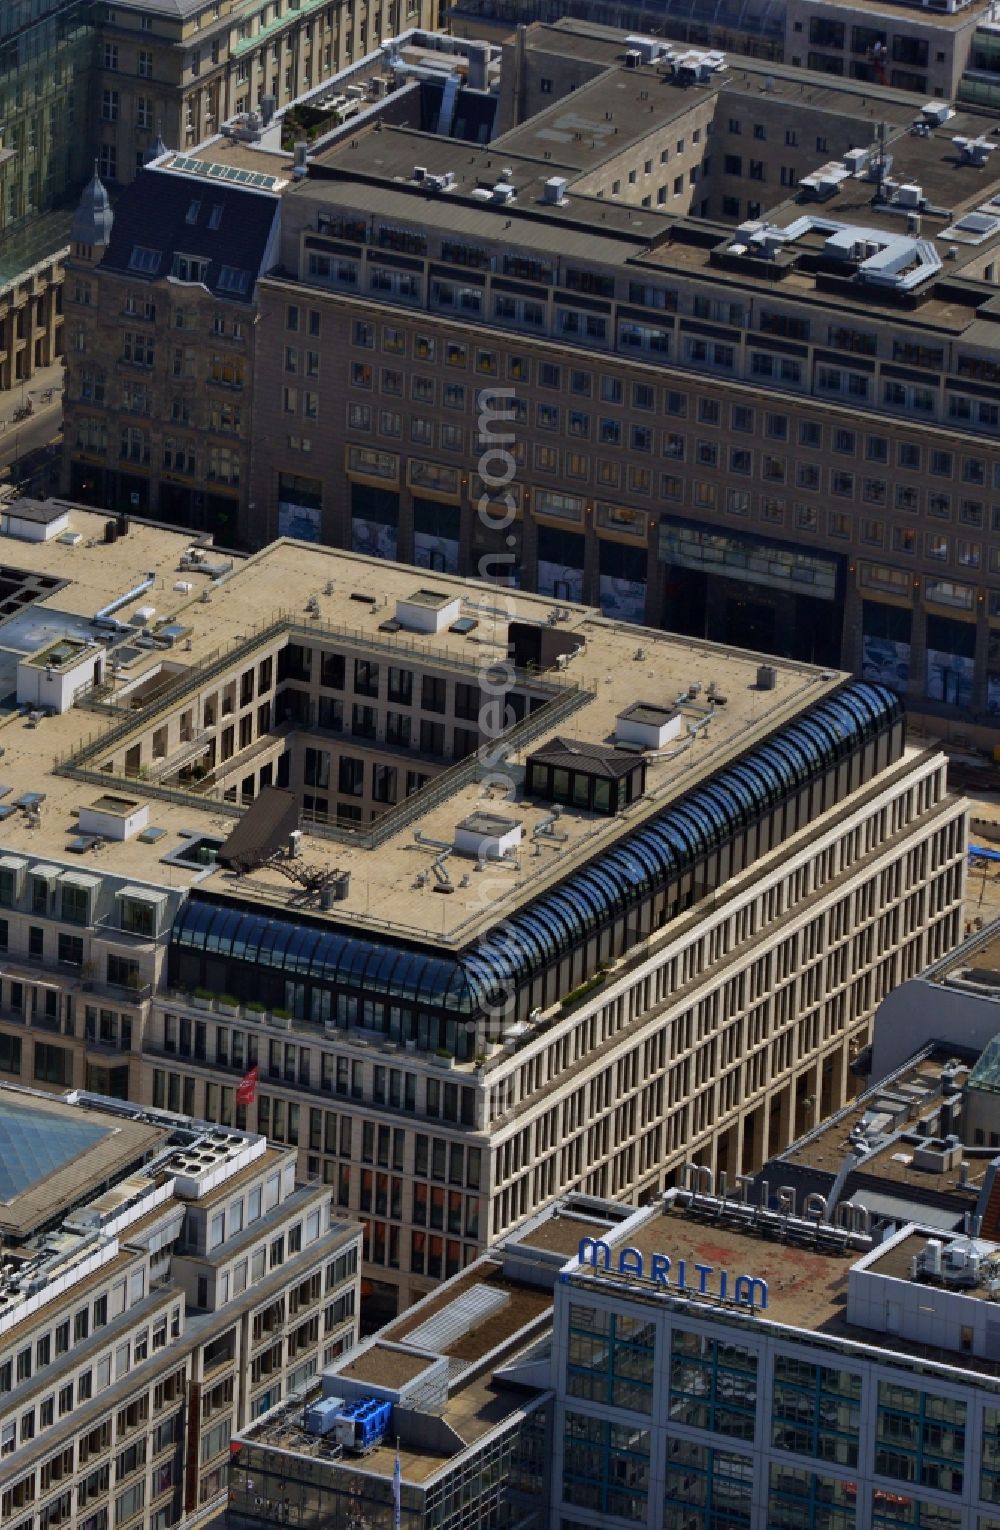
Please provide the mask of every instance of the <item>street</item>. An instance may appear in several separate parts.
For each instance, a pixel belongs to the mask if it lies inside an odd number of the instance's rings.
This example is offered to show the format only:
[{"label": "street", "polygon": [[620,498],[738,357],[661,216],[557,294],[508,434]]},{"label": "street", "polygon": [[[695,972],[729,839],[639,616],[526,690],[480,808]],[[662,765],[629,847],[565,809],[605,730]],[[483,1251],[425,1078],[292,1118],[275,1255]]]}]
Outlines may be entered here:
[{"label": "street", "polygon": [[[55,491],[58,486],[62,423],[61,389],[63,373],[61,363],[37,373],[26,386],[12,389],[0,404],[0,484],[10,482],[25,492],[41,496]],[[30,399],[34,407],[32,417],[19,421],[14,420],[15,412]],[[44,402],[44,394],[51,389],[51,399]]]}]

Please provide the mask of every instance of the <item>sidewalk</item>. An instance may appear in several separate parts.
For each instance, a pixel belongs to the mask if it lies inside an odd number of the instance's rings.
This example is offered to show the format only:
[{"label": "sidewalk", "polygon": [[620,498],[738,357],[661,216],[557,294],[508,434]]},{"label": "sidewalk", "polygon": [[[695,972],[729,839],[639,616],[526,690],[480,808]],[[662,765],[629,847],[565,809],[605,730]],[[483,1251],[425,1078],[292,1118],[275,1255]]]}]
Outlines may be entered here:
[{"label": "sidewalk", "polygon": [[[51,366],[37,369],[31,379],[24,383],[19,382],[4,393],[0,393],[0,432],[6,431],[14,422],[15,412],[30,399],[34,406],[33,418],[61,409],[61,397],[64,374],[62,359]],[[44,402],[42,395],[48,389],[52,390],[51,400]]]}]

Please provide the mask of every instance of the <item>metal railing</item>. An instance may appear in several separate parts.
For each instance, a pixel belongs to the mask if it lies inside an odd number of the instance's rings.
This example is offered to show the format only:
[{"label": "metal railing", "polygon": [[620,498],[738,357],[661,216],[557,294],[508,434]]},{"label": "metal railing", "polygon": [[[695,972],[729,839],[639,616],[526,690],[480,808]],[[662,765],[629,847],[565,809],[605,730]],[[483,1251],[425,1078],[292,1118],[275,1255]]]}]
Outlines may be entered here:
[{"label": "metal railing", "polygon": [[[482,655],[475,661],[410,637],[376,636],[345,625],[303,622],[298,616],[280,611],[276,617],[208,656],[147,704],[98,734],[92,734],[53,761],[53,771],[99,787],[107,787],[110,780],[130,779],[117,773],[93,768],[93,762],[160,717],[167,705],[172,709],[228,671],[246,663],[250,656],[283,635],[292,640],[329,640],[397,662],[406,655],[475,679],[484,668]],[[510,686],[544,694],[548,699],[502,735],[479,747],[475,754],[453,764],[361,831],[316,819],[309,823],[310,832],[335,842],[375,848],[462,787],[478,779],[589,700],[594,694],[559,672],[536,673],[511,667]],[[137,776],[135,780],[144,796],[202,810],[207,807],[237,819],[244,809],[240,803],[226,800],[220,787],[196,792]]]}]

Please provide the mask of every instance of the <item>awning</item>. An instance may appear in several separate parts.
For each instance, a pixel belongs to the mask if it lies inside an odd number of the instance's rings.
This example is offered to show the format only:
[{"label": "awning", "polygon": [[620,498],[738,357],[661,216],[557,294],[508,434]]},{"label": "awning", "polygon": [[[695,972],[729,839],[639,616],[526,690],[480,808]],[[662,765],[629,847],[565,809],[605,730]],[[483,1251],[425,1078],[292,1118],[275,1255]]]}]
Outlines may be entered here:
[{"label": "awning", "polygon": [[70,871],[63,871],[60,877],[60,884],[81,888],[85,890],[96,890],[100,888],[102,880],[99,876],[82,872]]}]

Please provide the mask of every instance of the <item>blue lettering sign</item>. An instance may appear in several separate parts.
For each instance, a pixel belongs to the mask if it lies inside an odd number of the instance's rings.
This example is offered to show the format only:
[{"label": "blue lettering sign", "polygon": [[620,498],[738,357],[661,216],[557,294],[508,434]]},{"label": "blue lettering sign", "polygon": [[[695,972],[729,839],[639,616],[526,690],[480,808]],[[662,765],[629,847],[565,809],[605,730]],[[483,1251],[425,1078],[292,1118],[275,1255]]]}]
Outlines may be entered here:
[{"label": "blue lettering sign", "polygon": [[578,1264],[598,1270],[616,1271],[620,1275],[634,1279],[647,1280],[666,1289],[680,1292],[692,1292],[755,1310],[765,1310],[768,1305],[768,1284],[762,1277],[741,1274],[733,1278],[728,1271],[699,1263],[692,1265],[697,1277],[697,1284],[688,1284],[686,1260],[676,1260],[676,1275],[671,1279],[671,1272],[674,1268],[670,1257],[661,1253],[652,1253],[647,1261],[641,1250],[628,1246],[614,1252],[605,1240],[584,1237],[578,1245]]}]

